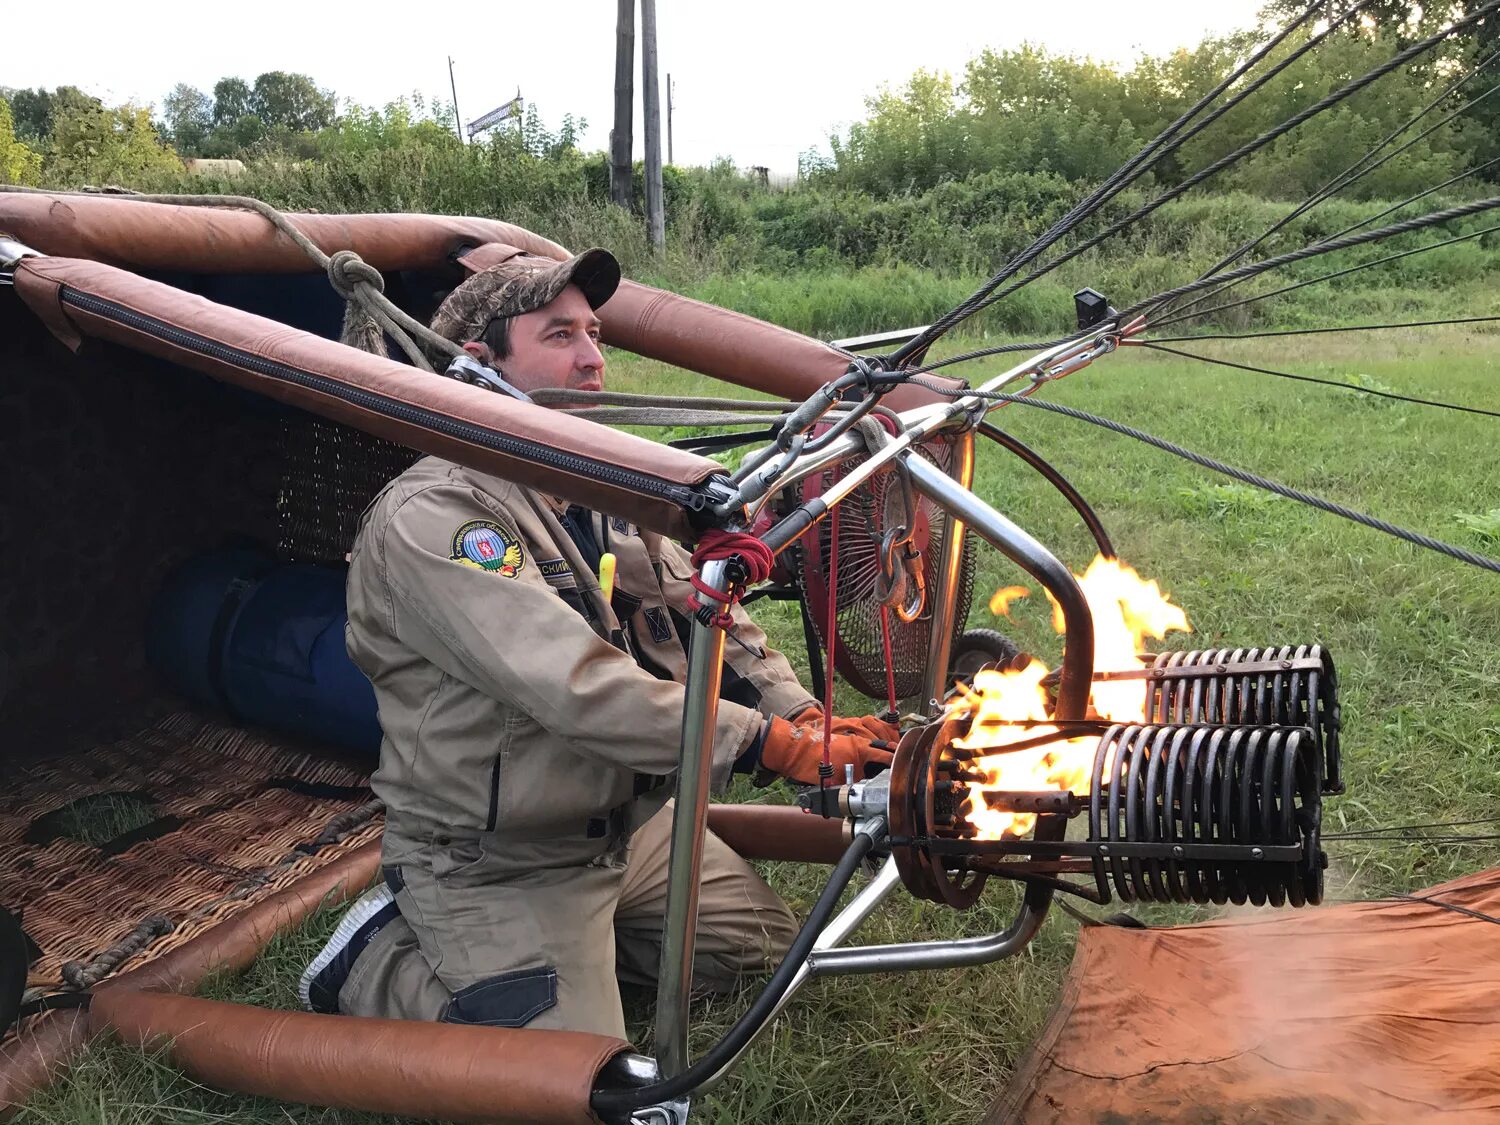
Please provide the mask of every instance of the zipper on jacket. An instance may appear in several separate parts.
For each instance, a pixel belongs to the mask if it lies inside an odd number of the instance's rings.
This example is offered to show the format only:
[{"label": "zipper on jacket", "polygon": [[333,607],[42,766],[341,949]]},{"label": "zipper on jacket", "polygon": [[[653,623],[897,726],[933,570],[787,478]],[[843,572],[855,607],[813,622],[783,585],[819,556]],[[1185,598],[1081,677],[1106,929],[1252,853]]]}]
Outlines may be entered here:
[{"label": "zipper on jacket", "polygon": [[453,418],[435,410],[414,406],[319,374],[250,353],[175,326],[65,284],[60,291],[61,302],[145,332],[199,354],[238,366],[267,377],[325,393],[357,406],[479,446],[608,483],[674,503],[688,511],[699,512],[709,503],[708,497],[696,489],[557,450],[549,446],[503,434]]}]

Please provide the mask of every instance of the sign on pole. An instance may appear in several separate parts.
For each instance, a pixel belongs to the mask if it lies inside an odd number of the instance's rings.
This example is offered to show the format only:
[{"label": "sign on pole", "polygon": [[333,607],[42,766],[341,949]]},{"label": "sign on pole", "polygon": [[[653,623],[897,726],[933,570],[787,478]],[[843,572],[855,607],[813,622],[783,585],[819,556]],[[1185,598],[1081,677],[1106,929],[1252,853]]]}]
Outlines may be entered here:
[{"label": "sign on pole", "polygon": [[471,141],[476,134],[513,120],[520,120],[525,105],[519,93],[516,97],[467,124],[467,131]]}]

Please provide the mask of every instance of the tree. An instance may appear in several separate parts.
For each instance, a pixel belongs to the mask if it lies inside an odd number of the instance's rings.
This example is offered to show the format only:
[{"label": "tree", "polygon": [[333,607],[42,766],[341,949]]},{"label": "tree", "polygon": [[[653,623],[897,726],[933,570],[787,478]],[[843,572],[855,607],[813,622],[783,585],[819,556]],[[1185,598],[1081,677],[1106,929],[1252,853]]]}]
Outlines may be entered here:
[{"label": "tree", "polygon": [[42,162],[41,156],[17,139],[10,104],[6,98],[0,98],[0,183],[24,185],[34,185],[38,183]]},{"label": "tree", "polygon": [[54,113],[51,148],[45,166],[48,178],[70,184],[139,183],[154,174],[181,172],[181,162],[171,150],[163,145],[152,123],[149,109],[128,103],[114,108],[72,107]]},{"label": "tree", "polygon": [[235,77],[227,77],[219,80],[214,86],[212,122],[213,126],[232,125],[243,117],[251,114],[253,97],[250,86],[242,79]]},{"label": "tree", "polygon": [[62,86],[51,92],[43,88],[14,90],[9,96],[16,136],[31,141],[45,140],[52,131],[54,116],[60,112],[76,112],[91,108],[102,109],[102,102],[73,86]]},{"label": "tree", "polygon": [[163,103],[163,116],[166,135],[180,154],[186,156],[202,155],[203,148],[214,120],[214,101],[200,89],[179,82],[166,96]]},{"label": "tree", "polygon": [[256,78],[251,96],[250,111],[272,129],[284,128],[297,132],[309,132],[329,126],[334,120],[336,104],[333,92],[320,90],[309,76],[278,71],[262,73]]}]

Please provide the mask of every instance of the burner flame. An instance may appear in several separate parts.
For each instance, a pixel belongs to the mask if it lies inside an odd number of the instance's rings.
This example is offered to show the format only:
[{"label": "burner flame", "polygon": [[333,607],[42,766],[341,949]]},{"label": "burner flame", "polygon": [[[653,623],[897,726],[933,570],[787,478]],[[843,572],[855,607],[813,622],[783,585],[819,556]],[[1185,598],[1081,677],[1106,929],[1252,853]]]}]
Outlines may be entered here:
[{"label": "burner flame", "polygon": [[[982,753],[969,767],[984,779],[967,784],[968,820],[982,839],[1023,836],[1035,826],[1035,815],[990,809],[984,799],[987,792],[1058,790],[1087,794],[1098,737],[1093,735],[1053,741],[1024,750],[1005,752],[1003,746],[1056,732],[1058,727],[1048,725],[1050,702],[1044,682],[1050,668],[1033,658],[1021,668],[986,669],[976,674],[972,688],[960,686],[960,696],[949,708],[948,717],[971,717],[966,733],[953,741],[956,747]],[[1190,632],[1186,615],[1151,581],[1118,560],[1098,556],[1078,579],[1092,614],[1095,638],[1095,672],[1146,668],[1139,654],[1146,638],[1159,640],[1171,631]],[[1141,721],[1145,719],[1146,691],[1140,680],[1094,682],[1090,693],[1091,715],[1114,721]],[[1018,595],[1009,586],[996,597],[1003,610]],[[1054,603],[1053,625],[1059,634],[1065,631],[1060,611]]]}]

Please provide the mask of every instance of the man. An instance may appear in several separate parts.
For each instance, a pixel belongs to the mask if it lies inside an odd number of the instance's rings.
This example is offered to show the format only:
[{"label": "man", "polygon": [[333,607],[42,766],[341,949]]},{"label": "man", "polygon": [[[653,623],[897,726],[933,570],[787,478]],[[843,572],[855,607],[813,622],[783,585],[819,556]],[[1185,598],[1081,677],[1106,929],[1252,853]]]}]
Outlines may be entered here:
[{"label": "man", "polygon": [[[347,648],[374,685],[385,739],[372,786],[388,807],[382,855],[385,884],[359,901],[302,980],[304,999],[321,1011],[514,1027],[563,1028],[624,1036],[618,979],[648,984],[656,978],[665,897],[670,809],[665,807],[678,752],[693,567],[682,548],[630,525],[449,462],[427,457],[390,484],[368,509],[351,554]],[[610,254],[595,249],[563,263],[518,253],[470,278],[440,306],[432,326],[521,394],[544,388],[602,390],[605,365],[595,310],[613,294],[621,272]],[[802,782],[815,782],[824,740],[813,701],[749,617],[737,609],[714,745],[714,781],[722,787],[732,770],[765,769]],[[768,968],[783,955],[797,925],[787,908],[746,863],[710,834],[705,843],[694,982],[699,988],[727,989],[740,973]],[[836,776],[889,764],[891,754],[871,742],[896,732],[869,718],[836,723],[832,750]],[[619,560],[612,596],[606,599],[597,577],[604,552]]]}]

